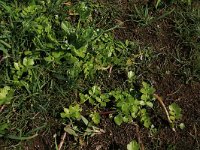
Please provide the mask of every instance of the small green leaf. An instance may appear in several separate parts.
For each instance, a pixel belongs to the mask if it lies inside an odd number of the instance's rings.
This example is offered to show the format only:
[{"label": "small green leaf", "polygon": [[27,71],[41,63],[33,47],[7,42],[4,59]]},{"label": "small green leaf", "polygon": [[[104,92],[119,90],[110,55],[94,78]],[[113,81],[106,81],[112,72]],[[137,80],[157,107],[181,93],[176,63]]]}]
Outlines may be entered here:
[{"label": "small green leaf", "polygon": [[60,114],[62,118],[67,118],[65,117],[70,118],[70,113],[68,108],[64,108],[64,112],[63,112]]},{"label": "small green leaf", "polygon": [[169,105],[169,108],[170,112],[169,110],[170,116],[172,119],[173,120],[180,119],[182,116],[181,111],[182,111],[180,107],[175,103],[171,103],[173,104]]},{"label": "small green leaf", "polygon": [[76,133],[71,127],[68,126],[63,129],[69,134],[74,136],[78,136]]},{"label": "small green leaf", "polygon": [[185,124],[184,123],[180,123],[179,127],[181,127],[179,128],[183,130],[185,128]]},{"label": "small green leaf", "polygon": [[44,61],[51,62],[55,59],[51,56],[46,57],[44,59],[46,60]]},{"label": "small green leaf", "polygon": [[89,116],[93,119],[92,120],[95,124],[99,124],[100,122],[100,117],[99,113],[95,112],[93,113]]},{"label": "small green leaf", "polygon": [[20,70],[19,63],[14,62],[14,66],[16,70]]},{"label": "small green leaf", "polygon": [[147,102],[146,105],[152,108],[153,108],[153,103],[151,102]]},{"label": "small green leaf", "polygon": [[134,140],[130,142],[127,146],[127,150],[139,150],[140,148],[139,144]]},{"label": "small green leaf", "polygon": [[9,104],[11,100],[13,97],[14,92],[9,86],[5,86],[5,87],[0,89],[0,105],[5,104]]},{"label": "small green leaf", "polygon": [[123,123],[123,118],[121,114],[118,114],[118,115],[114,117],[114,120],[117,125],[121,125],[122,121]]},{"label": "small green leaf", "polygon": [[135,77],[135,73],[133,71],[129,71],[128,74],[128,78],[129,80],[133,80]]},{"label": "small green leaf", "polygon": [[81,93],[79,93],[80,101],[81,104],[85,103],[88,99],[88,95],[85,95]]},{"label": "small green leaf", "polygon": [[81,116],[81,118],[85,125],[87,126],[89,122],[84,116]]},{"label": "small green leaf", "polygon": [[29,66],[33,66],[34,64],[34,60],[30,58],[25,57],[23,60],[23,65],[27,67]]},{"label": "small green leaf", "polygon": [[66,33],[70,33],[72,31],[72,27],[70,23],[66,21],[65,21],[61,23],[61,27]]},{"label": "small green leaf", "polygon": [[131,122],[131,117],[129,116],[124,116],[123,118],[123,122],[128,123],[130,120]]},{"label": "small green leaf", "polygon": [[140,100],[140,105],[144,106],[145,104],[146,103],[142,100],[141,102]]},{"label": "small green leaf", "polygon": [[129,103],[123,103],[121,109],[123,113],[127,114],[129,111]]}]

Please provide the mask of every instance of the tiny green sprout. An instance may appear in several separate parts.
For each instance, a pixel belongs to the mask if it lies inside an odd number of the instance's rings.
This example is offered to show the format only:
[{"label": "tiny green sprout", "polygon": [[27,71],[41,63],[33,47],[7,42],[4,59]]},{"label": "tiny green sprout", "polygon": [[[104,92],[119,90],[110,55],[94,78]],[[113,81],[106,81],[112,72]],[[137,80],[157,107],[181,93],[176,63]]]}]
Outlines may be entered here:
[{"label": "tiny green sprout", "polygon": [[129,71],[128,74],[128,80],[130,83],[135,81],[136,77],[135,78],[135,73],[133,71]]},{"label": "tiny green sprout", "polygon": [[128,144],[127,145],[127,150],[139,150],[140,148],[139,144],[135,141],[137,140],[133,140]]},{"label": "tiny green sprout", "polygon": [[183,129],[185,128],[185,124],[184,123],[180,123],[179,125],[180,129],[184,130]]}]

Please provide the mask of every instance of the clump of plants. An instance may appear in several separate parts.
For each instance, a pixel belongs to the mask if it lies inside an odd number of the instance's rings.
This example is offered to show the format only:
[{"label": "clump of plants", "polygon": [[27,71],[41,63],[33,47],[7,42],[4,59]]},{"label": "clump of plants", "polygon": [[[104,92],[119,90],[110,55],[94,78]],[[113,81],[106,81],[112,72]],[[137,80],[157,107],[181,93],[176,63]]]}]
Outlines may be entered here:
[{"label": "clump of plants", "polygon": [[[18,115],[18,117],[24,117],[23,121],[27,123],[26,119],[27,115],[33,121],[36,115],[44,112],[49,114],[52,118],[61,113],[62,122],[64,122],[65,126],[64,130],[75,137],[93,135],[103,132],[105,132],[97,127],[101,122],[101,116],[106,112],[113,121],[118,125],[125,123],[129,123],[138,122],[148,129],[154,128],[154,124],[151,120],[151,112],[155,105],[155,90],[150,84],[141,81],[135,72],[136,65],[136,60],[142,61],[145,56],[146,49],[141,50],[136,43],[127,40],[123,42],[115,39],[113,35],[110,31],[120,26],[119,24],[107,30],[100,29],[93,25],[92,19],[93,4],[85,1],[75,3],[67,2],[63,0],[56,1],[52,0],[46,0],[42,1],[36,0],[22,2],[18,1],[10,2],[4,0],[0,2],[0,16],[1,20],[0,25],[0,72],[0,107],[2,112],[7,107],[9,111],[3,112],[0,121],[0,137],[4,137],[9,139],[22,140],[30,139],[35,137],[43,126],[35,129],[31,125],[30,129],[24,128],[24,124],[16,125],[15,115],[17,110],[21,113],[26,112],[22,115]],[[124,88],[116,87],[109,88],[98,85],[98,80],[100,77],[112,79],[112,75],[121,73],[128,74],[124,79]],[[170,122],[173,128],[176,127],[176,121],[181,118],[181,110],[177,104],[171,104],[169,110]],[[141,23],[148,24],[151,20],[146,10],[144,19]],[[68,101],[73,95],[69,92],[77,93],[76,99]],[[26,134],[27,130],[32,130],[28,134],[36,133],[32,136]],[[52,105],[60,109],[52,108]],[[34,114],[32,118],[28,115]],[[64,107],[64,111],[60,110]],[[31,109],[26,108],[27,106]]]}]

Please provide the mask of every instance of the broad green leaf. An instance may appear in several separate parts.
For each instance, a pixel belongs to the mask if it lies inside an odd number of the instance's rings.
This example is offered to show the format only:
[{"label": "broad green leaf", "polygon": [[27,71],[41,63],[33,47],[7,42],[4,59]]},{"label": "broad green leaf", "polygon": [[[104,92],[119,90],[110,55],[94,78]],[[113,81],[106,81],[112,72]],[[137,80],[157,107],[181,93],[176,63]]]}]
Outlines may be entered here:
[{"label": "broad green leaf", "polygon": [[122,121],[123,123],[123,118],[121,114],[118,114],[118,115],[114,117],[114,120],[117,125],[121,125]]},{"label": "broad green leaf", "polygon": [[139,150],[140,148],[139,144],[134,140],[130,142],[127,146],[127,150]]}]

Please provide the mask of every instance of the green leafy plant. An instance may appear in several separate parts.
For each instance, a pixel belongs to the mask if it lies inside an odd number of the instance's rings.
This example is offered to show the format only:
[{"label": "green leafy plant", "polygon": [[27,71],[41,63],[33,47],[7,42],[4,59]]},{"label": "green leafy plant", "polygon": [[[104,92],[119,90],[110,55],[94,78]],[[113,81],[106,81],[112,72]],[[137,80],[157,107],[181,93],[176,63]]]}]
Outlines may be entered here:
[{"label": "green leafy plant", "polygon": [[153,22],[154,17],[149,13],[149,9],[147,5],[145,6],[140,6],[134,5],[134,13],[130,15],[133,21],[137,22],[138,24],[142,26],[146,26],[150,24],[151,24],[152,20]]},{"label": "green leafy plant", "polygon": [[[179,107],[180,106],[175,103],[171,103],[173,104],[169,105],[169,110],[170,118],[172,122],[172,127],[174,127],[178,120],[180,120],[182,116],[182,109]],[[184,123],[180,123],[179,125],[180,129],[184,129],[185,127]]]},{"label": "green leafy plant", "polygon": [[154,100],[153,95],[153,94],[155,91],[155,89],[151,87],[145,82],[143,82],[143,86],[140,91],[142,95],[141,95],[140,99],[136,98],[137,97],[137,93],[136,95],[131,95],[131,93],[118,91],[111,92],[111,95],[116,98],[115,99],[116,103],[116,107],[118,108],[118,115],[114,117],[114,119],[115,123],[119,125],[123,122],[129,123],[127,122],[132,122],[133,119],[140,118],[141,122],[143,122],[144,126],[148,128],[152,125],[150,118],[146,109],[146,108],[150,107],[151,109],[153,106],[153,105],[152,101]]},{"label": "green leafy plant", "polygon": [[[67,118],[71,121],[65,126],[64,131],[71,135],[72,135],[76,138],[79,136],[77,135],[89,136],[94,136],[95,134],[99,134],[104,131],[96,127],[83,116],[81,114],[82,109],[79,104],[75,104],[77,105],[70,105],[69,108],[64,108],[64,112],[63,112],[60,114],[62,118]],[[100,115],[98,113],[94,112],[95,113],[91,113],[90,116],[91,117],[94,124],[99,124],[100,120]],[[80,127],[76,125],[75,121],[83,122],[85,126]]]},{"label": "green leafy plant", "polygon": [[181,108],[175,103],[171,103],[173,104],[169,105],[169,108],[170,112],[169,110],[170,115],[170,119],[173,121],[175,121],[181,118],[182,116],[181,112]]},{"label": "green leafy plant", "polygon": [[74,105],[70,105],[69,108],[64,108],[64,112],[62,114],[61,112],[61,117],[64,118],[66,118],[76,120],[80,120],[81,118],[81,113],[79,113],[83,110],[82,109],[79,104],[75,104],[77,105],[72,106]]},{"label": "green leafy plant", "polygon": [[[111,91],[108,93],[102,93],[100,87],[97,86],[93,86],[88,92],[88,94],[83,94],[81,93],[79,94],[80,98],[80,104],[85,104],[83,103],[89,102],[93,107],[90,116],[95,124],[99,124],[100,122],[100,115],[98,111],[96,111],[106,107],[108,102],[111,102],[111,99],[114,99],[112,108],[116,111],[115,115],[114,120],[117,125],[122,125],[120,124],[124,122],[127,123],[132,122],[133,119],[140,118],[141,122],[143,122],[144,126],[148,128],[152,125],[150,118],[146,109],[149,108],[147,107],[152,108],[153,106],[153,94],[155,91],[150,85],[145,82],[143,82],[143,86],[140,91],[141,91],[141,95],[140,99],[136,99],[137,95],[132,95],[131,92],[118,90]],[[62,112],[62,118],[66,113],[66,109],[64,115]]]}]

